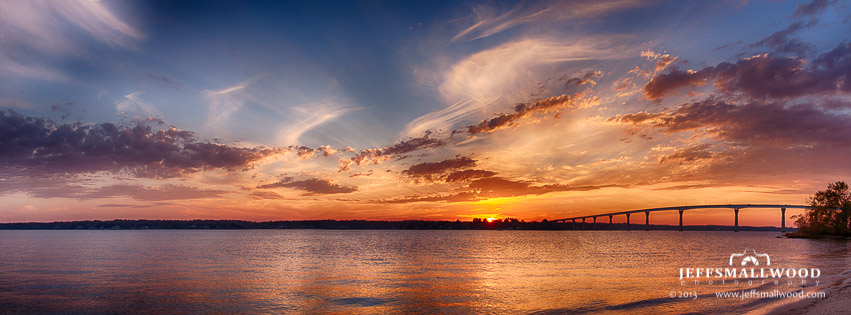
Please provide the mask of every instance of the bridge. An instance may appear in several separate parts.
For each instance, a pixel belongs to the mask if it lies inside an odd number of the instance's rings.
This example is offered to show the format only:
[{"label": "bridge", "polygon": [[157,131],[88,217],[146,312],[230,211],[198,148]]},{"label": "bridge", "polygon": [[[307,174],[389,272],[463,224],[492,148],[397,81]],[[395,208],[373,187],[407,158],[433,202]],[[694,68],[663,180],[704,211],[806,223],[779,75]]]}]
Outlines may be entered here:
[{"label": "bridge", "polygon": [[738,219],[740,210],[750,208],[772,208],[781,210],[781,232],[786,232],[786,209],[790,208],[799,209],[804,209],[811,208],[810,206],[796,205],[781,205],[759,204],[728,204],[724,205],[708,205],[682,206],[642,209],[607,213],[594,215],[580,216],[554,220],[551,221],[566,223],[570,220],[575,227],[577,220],[582,220],[583,230],[588,218],[593,220],[593,228],[596,229],[597,217],[608,217],[609,221],[609,228],[611,231],[613,224],[613,217],[617,215],[626,215],[626,224],[627,230],[630,230],[630,216],[634,213],[645,213],[645,230],[649,230],[650,224],[649,216],[651,212],[668,211],[679,211],[679,231],[683,231],[683,213],[688,210],[701,209],[732,209],[735,216],[735,224],[734,231],[738,233],[739,229]]}]

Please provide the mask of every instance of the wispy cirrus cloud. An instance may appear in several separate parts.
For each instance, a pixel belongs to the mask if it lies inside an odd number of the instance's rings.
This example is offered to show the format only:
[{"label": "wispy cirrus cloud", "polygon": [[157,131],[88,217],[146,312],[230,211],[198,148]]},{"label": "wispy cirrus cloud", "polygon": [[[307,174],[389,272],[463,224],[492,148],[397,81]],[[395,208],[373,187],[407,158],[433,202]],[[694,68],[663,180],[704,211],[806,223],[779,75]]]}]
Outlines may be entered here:
[{"label": "wispy cirrus cloud", "polygon": [[[341,92],[334,80],[322,75],[306,76],[302,82],[291,77],[283,77],[279,74],[260,74],[230,86],[215,90],[209,89],[200,91],[207,104],[207,119],[206,126],[214,134],[220,137],[241,134],[233,131],[247,116],[262,115],[275,117],[273,131],[262,133],[268,137],[267,141],[279,146],[299,146],[303,144],[301,139],[304,134],[335,120],[350,112],[366,109],[367,107],[350,105],[351,101]],[[325,87],[315,91],[298,88],[306,86],[314,88],[318,85]],[[261,107],[263,112],[257,112]]]},{"label": "wispy cirrus cloud", "polygon": [[208,111],[208,115],[207,126],[214,130],[222,129],[222,125],[230,116],[241,108],[246,102],[248,97],[243,90],[251,84],[254,80],[247,80],[231,86],[217,90],[204,90],[200,92],[206,101],[207,99]]},{"label": "wispy cirrus cloud", "polygon": [[132,41],[140,39],[144,37],[143,33],[123,20],[108,7],[105,2],[97,1],[76,0],[56,2],[52,1],[34,0],[5,5],[0,10],[1,22],[5,25],[4,38],[8,40],[22,41],[37,47],[63,51],[67,51],[69,47],[76,46],[73,39],[67,36],[70,30],[77,29],[82,30],[92,37],[102,42],[116,47],[127,48],[132,47]]},{"label": "wispy cirrus cloud", "polygon": [[494,103],[499,97],[491,98],[477,101],[472,99],[461,100],[443,109],[429,113],[416,118],[407,124],[405,134],[409,136],[419,135],[427,131],[435,131],[449,128],[463,121],[483,107]]},{"label": "wispy cirrus cloud", "polygon": [[144,116],[162,116],[162,113],[153,105],[141,99],[141,95],[145,92],[141,91],[137,91],[125,95],[123,99],[116,102],[116,109],[120,114],[129,113],[140,113]]},{"label": "wispy cirrus cloud", "polygon": [[4,59],[0,59],[0,69],[2,69],[8,74],[13,74],[24,77],[29,78],[56,81],[67,81],[71,78],[66,74],[60,71],[47,67],[41,65],[21,63],[21,61],[17,61],[6,58]]},{"label": "wispy cirrus cloud", "polygon": [[34,1],[7,2],[0,6],[0,27],[3,31],[0,37],[0,67],[5,73],[35,79],[58,81],[69,81],[71,76],[59,67],[62,61],[71,58],[87,58],[86,52],[90,50],[84,43],[93,41],[111,47],[121,49],[135,49],[137,42],[145,37],[140,30],[126,22],[102,1],[73,0],[69,1],[54,1],[32,0]]},{"label": "wispy cirrus cloud", "polygon": [[566,73],[553,70],[559,65],[570,75],[576,75],[578,80],[588,72],[579,66],[569,67],[571,63],[593,60],[614,59],[630,56],[630,49],[618,48],[611,38],[600,37],[592,39],[554,39],[530,38],[513,41],[473,54],[461,60],[446,70],[439,88],[442,99],[451,106],[414,118],[406,127],[405,135],[410,136],[420,135],[427,130],[440,131],[448,131],[459,123],[484,111],[492,110],[501,105],[527,102],[533,95],[543,94],[561,94],[567,82],[557,80]]},{"label": "wispy cirrus cloud", "polygon": [[348,107],[332,106],[325,103],[315,103],[313,104],[306,104],[302,106],[293,107],[292,109],[296,114],[297,118],[294,123],[285,127],[279,132],[278,141],[279,145],[295,145],[300,144],[299,138],[306,132],[325,123],[332,121],[347,113],[358,110],[364,109],[364,107]]},{"label": "wispy cirrus cloud", "polygon": [[473,24],[465,28],[452,37],[451,41],[467,41],[485,38],[519,26],[530,24],[544,24],[565,21],[579,22],[597,18],[616,11],[646,5],[647,1],[621,0],[615,1],[570,1],[520,2],[510,9],[502,12],[497,8],[490,6],[482,5],[472,7],[472,14]]}]

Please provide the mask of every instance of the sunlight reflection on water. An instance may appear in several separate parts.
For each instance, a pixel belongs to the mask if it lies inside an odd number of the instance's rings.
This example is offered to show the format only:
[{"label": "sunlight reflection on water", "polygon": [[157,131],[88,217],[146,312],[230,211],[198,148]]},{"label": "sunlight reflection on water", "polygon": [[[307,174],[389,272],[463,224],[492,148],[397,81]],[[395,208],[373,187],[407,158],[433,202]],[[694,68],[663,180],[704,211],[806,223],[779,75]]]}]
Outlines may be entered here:
[{"label": "sunlight reflection on water", "polygon": [[[0,312],[51,313],[105,312],[212,313],[273,313],[288,312],[377,313],[402,312],[457,313],[584,313],[674,313],[689,312],[736,313],[764,306],[766,301],[720,300],[703,295],[719,291],[751,288],[744,285],[680,286],[679,267],[725,266],[729,254],[751,248],[770,254],[773,266],[790,265],[821,268],[825,279],[844,271],[851,261],[851,246],[846,242],[775,238],[777,233],[762,232],[590,231],[454,231],[300,230],[143,230],[139,231],[0,231]],[[697,289],[702,296],[698,300],[670,299],[668,293],[685,289]]]}]

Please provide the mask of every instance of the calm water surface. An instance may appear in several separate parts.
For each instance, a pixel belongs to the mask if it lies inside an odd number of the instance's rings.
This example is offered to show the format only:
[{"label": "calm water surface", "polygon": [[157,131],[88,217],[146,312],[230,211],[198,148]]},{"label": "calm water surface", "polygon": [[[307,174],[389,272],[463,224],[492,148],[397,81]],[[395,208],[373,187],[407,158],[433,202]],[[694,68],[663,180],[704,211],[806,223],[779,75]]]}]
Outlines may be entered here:
[{"label": "calm water surface", "polygon": [[[412,231],[316,230],[143,230],[135,231],[0,231],[0,313],[399,313],[630,313],[737,313],[766,307],[771,300],[721,300],[714,297],[714,292],[758,288],[796,289],[787,285],[681,285],[678,272],[681,267],[726,267],[730,254],[752,248],[771,255],[771,266],[797,266],[822,268],[822,282],[828,282],[847,271],[851,265],[851,245],[844,241],[777,239],[777,233],[760,232],[592,231]],[[671,291],[698,291],[698,299],[669,298]]]}]

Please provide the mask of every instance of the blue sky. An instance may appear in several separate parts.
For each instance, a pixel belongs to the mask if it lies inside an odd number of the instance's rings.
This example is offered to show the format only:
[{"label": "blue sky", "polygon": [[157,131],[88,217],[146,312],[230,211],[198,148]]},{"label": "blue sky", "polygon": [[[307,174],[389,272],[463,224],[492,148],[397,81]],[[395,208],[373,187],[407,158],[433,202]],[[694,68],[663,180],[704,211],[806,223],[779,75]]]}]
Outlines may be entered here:
[{"label": "blue sky", "polygon": [[[851,28],[847,1],[623,1],[422,2],[116,1],[21,1],[0,8],[2,32],[0,54],[0,109],[24,117],[51,119],[44,132],[59,130],[61,125],[110,123],[127,127],[154,117],[153,130],[173,128],[194,132],[196,143],[217,143],[227,149],[272,149],[246,159],[245,170],[226,164],[205,164],[167,176],[147,176],[128,171],[152,165],[123,165],[119,158],[107,158],[116,167],[31,174],[33,168],[7,162],[5,198],[17,198],[16,209],[67,209],[80,215],[60,215],[55,218],[106,218],[124,215],[102,205],[129,198],[127,205],[157,210],[151,216],[186,217],[179,209],[202,206],[211,208],[225,198],[234,204],[194,216],[265,218],[281,216],[300,218],[330,217],[402,218],[425,211],[437,219],[489,215],[540,218],[555,215],[543,205],[575,199],[577,211],[611,194],[617,185],[629,197],[660,190],[669,203],[701,198],[707,193],[800,203],[807,191],[837,177],[827,167],[790,170],[791,161],[767,161],[769,172],[791,175],[742,181],[737,170],[749,167],[720,164],[744,148],[765,154],[783,145],[746,143],[732,135],[740,122],[674,130],[663,122],[635,119],[634,114],[675,115],[683,106],[713,100],[738,107],[711,107],[729,114],[760,104],[757,110],[789,112],[808,106],[823,120],[848,118],[848,99],[841,58],[823,68],[809,68],[814,61],[841,54]],[[733,76],[714,67],[725,62],[743,67],[761,60],[766,68],[784,60],[799,62],[798,71],[835,87],[783,95],[746,84],[746,72]],[[479,184],[498,185],[506,192],[489,197],[468,182],[427,179],[412,175],[408,168],[416,164],[449,161],[462,157],[477,161],[460,168],[490,171]],[[176,185],[204,194],[169,200],[165,206],[125,192],[94,198],[89,192],[122,185],[136,185],[155,191]],[[88,191],[47,196],[33,191],[37,178],[70,177],[67,187],[84,187]],[[646,198],[601,202],[600,208],[644,206]],[[53,215],[17,211],[0,219],[50,219]],[[245,197],[268,212],[235,210]],[[471,188],[475,197],[453,205],[450,197]],[[18,144],[22,136],[16,128],[2,145]],[[798,156],[805,161],[825,148],[814,148]],[[476,133],[464,128],[486,122],[491,126]],[[510,207],[475,204],[489,200],[515,205]],[[832,152],[844,152],[846,143],[830,143]],[[309,210],[337,208],[348,201],[342,213]],[[587,187],[593,192],[580,196],[571,187]],[[789,188],[781,184],[790,178],[802,179]],[[65,152],[50,155],[62,166]],[[693,196],[669,187],[691,187]],[[801,139],[787,134],[786,147]],[[848,133],[841,124],[833,133]]]},{"label": "blue sky", "polygon": [[[795,7],[795,2],[737,4],[726,2],[626,2],[595,15],[564,18],[543,15],[541,20],[521,21],[488,37],[473,39],[483,32],[451,40],[476,20],[476,13],[494,18],[504,13],[516,18],[547,9],[547,2],[500,3],[446,2],[412,3],[190,2],[98,2],[131,32],[109,30],[115,25],[94,23],[99,30],[84,31],[81,26],[54,16],[55,28],[43,27],[45,32],[57,32],[67,41],[68,51],[44,51],[51,45],[22,33],[6,60],[43,71],[28,77],[10,71],[3,76],[7,106],[19,103],[21,113],[44,116],[55,103],[73,103],[71,112],[86,121],[112,121],[128,116],[161,116],[169,124],[200,132],[203,136],[228,141],[248,141],[271,145],[283,145],[270,129],[312,118],[298,110],[325,103],[323,113],[334,113],[335,117],[309,128],[297,144],[324,145],[378,146],[398,139],[409,120],[450,105],[438,92],[441,72],[469,56],[521,38],[546,38],[556,41],[619,36],[618,45],[642,46],[688,56],[698,65],[728,60],[739,51],[712,50],[738,41],[751,42],[784,27]],[[247,93],[234,102],[241,108],[232,113],[216,113],[204,92],[222,90],[244,84]],[[807,37],[831,45],[844,29],[827,25],[841,23],[839,14],[826,14],[829,19]],[[125,106],[123,115],[115,106],[132,93],[143,106]],[[580,68],[592,63],[564,62],[563,69]],[[617,58],[611,62],[633,63],[637,55]],[[340,139],[340,133],[359,133],[359,137]],[[347,123],[349,127],[333,124],[340,118]],[[93,31],[107,33],[100,39]]]}]

